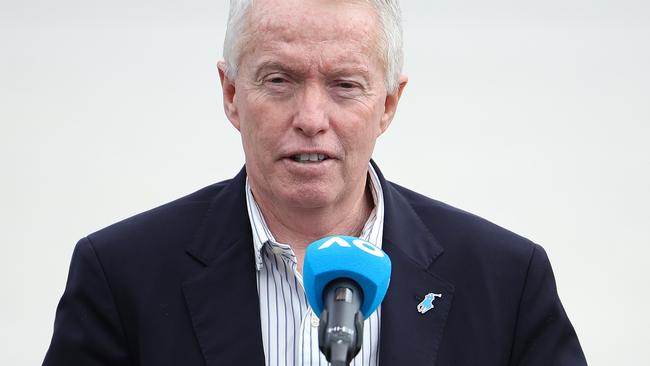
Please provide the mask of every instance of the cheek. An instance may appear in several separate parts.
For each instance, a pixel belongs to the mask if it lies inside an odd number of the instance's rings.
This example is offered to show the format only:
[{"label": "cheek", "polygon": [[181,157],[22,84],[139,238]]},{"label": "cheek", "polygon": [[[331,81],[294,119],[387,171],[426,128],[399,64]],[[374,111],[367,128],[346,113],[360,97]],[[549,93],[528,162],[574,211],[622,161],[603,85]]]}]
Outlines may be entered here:
[{"label": "cheek", "polygon": [[277,130],[284,125],[291,113],[293,106],[289,103],[282,101],[272,99],[258,93],[250,93],[247,97],[244,109],[242,115],[242,120],[247,122],[249,129],[258,130],[263,130],[267,133],[277,133]]},{"label": "cheek", "polygon": [[254,101],[244,100],[239,109],[241,130],[242,136],[245,140],[256,140],[264,135],[260,130],[264,128],[267,124],[265,120],[268,115],[265,111],[263,106],[253,100]]},{"label": "cheek", "polygon": [[341,134],[347,142],[353,146],[357,146],[358,149],[372,147],[376,138],[381,134],[380,122],[381,120],[383,107],[380,109],[378,104],[373,104],[374,108],[363,106],[341,116],[340,120],[344,126],[341,130]]},{"label": "cheek", "polygon": [[348,125],[345,131],[341,131],[337,134],[344,149],[347,162],[346,166],[350,169],[354,170],[359,169],[364,169],[373,152],[376,138],[376,128],[368,125],[369,120],[359,120],[359,123]]}]

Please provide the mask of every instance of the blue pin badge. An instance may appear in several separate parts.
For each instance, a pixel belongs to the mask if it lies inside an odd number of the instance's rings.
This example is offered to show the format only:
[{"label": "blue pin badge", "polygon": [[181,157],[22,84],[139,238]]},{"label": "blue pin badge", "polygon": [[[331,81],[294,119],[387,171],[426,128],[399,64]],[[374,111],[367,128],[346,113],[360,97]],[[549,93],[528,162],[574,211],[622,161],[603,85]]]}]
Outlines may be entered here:
[{"label": "blue pin badge", "polygon": [[417,306],[417,310],[422,314],[423,314],[430,310],[434,308],[434,307],[433,303],[436,298],[442,298],[442,294],[428,293],[425,297]]}]

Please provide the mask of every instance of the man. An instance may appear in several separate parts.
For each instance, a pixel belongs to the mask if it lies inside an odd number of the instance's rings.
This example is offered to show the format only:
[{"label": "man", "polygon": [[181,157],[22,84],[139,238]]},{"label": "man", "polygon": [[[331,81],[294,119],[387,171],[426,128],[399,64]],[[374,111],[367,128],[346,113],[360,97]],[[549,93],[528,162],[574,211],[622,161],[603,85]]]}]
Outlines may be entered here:
[{"label": "man", "polygon": [[219,63],[225,114],[241,134],[246,166],[236,177],[94,233],[79,242],[73,256],[68,283],[57,312],[54,335],[44,365],[326,365],[318,349],[316,331],[318,322],[307,305],[301,283],[302,262],[307,244],[327,235],[358,235],[383,248],[391,257],[393,268],[390,287],[383,305],[365,321],[363,347],[354,364],[379,365],[586,365],[574,331],[560,303],[548,260],[542,248],[482,219],[424,197],[385,180],[371,159],[375,141],[389,127],[408,78],[401,74],[401,28],[397,1],[263,0],[257,1],[232,1],[224,52],[225,62]]}]

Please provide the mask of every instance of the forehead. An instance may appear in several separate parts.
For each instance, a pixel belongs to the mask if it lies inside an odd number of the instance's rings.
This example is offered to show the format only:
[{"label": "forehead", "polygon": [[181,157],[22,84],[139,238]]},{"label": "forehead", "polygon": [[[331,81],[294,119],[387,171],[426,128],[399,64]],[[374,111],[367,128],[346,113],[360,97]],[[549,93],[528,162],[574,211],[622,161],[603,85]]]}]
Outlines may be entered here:
[{"label": "forehead", "polygon": [[255,1],[250,13],[249,42],[244,46],[245,52],[259,55],[272,54],[289,58],[307,59],[317,57],[320,62],[345,63],[367,63],[372,59],[377,59],[378,22],[376,13],[370,4],[364,1],[316,0],[266,0]]},{"label": "forehead", "polygon": [[377,16],[372,6],[367,1],[317,0],[259,0],[253,2],[250,14],[251,28],[263,35],[270,33],[279,36],[284,36],[289,40],[317,35],[325,40],[338,38],[341,33],[347,34],[349,38],[356,37],[373,37],[377,30]]}]

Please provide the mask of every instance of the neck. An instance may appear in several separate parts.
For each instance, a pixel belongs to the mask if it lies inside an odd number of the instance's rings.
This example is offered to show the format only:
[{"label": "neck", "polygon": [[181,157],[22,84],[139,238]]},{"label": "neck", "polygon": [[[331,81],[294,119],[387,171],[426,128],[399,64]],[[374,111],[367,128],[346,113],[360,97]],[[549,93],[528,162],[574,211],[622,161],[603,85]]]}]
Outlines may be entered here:
[{"label": "neck", "polygon": [[257,203],[271,232],[277,241],[291,246],[298,259],[298,270],[302,273],[302,265],[306,247],[311,243],[323,237],[331,235],[339,235],[360,236],[364,226],[374,206],[372,195],[369,187],[366,183],[356,194],[336,205],[324,207],[304,209],[292,207],[283,207],[274,202],[269,202],[263,197],[255,195],[255,188],[251,187]]}]

